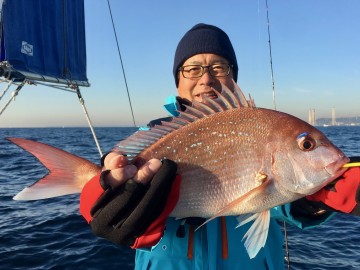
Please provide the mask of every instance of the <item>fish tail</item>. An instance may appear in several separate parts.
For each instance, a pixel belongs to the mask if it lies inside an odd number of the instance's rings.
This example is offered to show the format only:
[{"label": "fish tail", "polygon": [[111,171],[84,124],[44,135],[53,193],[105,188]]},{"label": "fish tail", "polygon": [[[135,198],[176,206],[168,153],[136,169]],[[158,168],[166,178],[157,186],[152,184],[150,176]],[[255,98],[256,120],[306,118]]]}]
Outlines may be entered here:
[{"label": "fish tail", "polygon": [[79,193],[87,181],[100,172],[101,168],[95,164],[87,160],[52,146],[42,143],[30,140],[19,138],[5,138],[20,147],[34,156],[49,170],[48,174],[30,186],[24,189],[13,198],[15,200],[35,200],[56,197],[70,194]]}]

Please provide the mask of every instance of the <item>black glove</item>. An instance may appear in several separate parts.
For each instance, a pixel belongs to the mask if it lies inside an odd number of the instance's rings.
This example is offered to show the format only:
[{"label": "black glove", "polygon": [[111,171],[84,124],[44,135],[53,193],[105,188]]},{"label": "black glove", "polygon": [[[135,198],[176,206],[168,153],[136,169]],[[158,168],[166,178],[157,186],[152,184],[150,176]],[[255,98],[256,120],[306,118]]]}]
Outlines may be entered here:
[{"label": "black glove", "polygon": [[[137,182],[131,179],[126,182],[122,185],[114,189],[109,186],[97,201],[91,210],[91,215],[94,217],[90,224],[95,235],[105,238],[117,244],[132,246],[137,238],[143,234],[146,230],[160,215],[164,209],[167,201],[174,181],[176,177],[177,166],[175,162],[165,159],[160,169],[149,183],[145,185]],[[104,171],[102,177],[110,171]]]}]

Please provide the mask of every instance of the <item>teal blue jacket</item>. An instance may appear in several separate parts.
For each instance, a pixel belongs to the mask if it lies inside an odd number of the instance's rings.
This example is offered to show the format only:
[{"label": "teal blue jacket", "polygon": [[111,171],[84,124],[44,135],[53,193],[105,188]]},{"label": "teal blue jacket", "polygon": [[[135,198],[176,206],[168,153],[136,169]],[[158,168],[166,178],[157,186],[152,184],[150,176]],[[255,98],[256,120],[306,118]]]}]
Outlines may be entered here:
[{"label": "teal blue jacket", "polygon": [[[310,224],[296,219],[290,214],[291,203],[271,209],[271,216],[268,237],[264,248],[262,248],[255,258],[250,259],[245,248],[242,239],[247,230],[251,226],[251,222],[236,229],[237,221],[235,217],[226,217],[226,224],[228,255],[224,259],[222,253],[223,249],[222,245],[223,241],[220,218],[215,219],[203,226],[193,234],[193,240],[189,242],[190,229],[190,225],[184,223],[185,234],[178,237],[177,232],[182,222],[173,218],[168,218],[164,234],[158,244],[149,249],[140,249],[136,251],[135,262],[135,270],[142,270],[164,269],[169,270],[256,270],[268,269],[273,270],[284,269],[284,255],[283,246],[284,240],[283,235],[279,221],[285,221],[300,228],[309,228],[317,225],[325,221],[333,216],[333,214],[329,214],[320,219],[314,220]],[[176,99],[172,96],[165,107],[173,116],[177,108]],[[188,254],[191,249],[192,257]]]}]

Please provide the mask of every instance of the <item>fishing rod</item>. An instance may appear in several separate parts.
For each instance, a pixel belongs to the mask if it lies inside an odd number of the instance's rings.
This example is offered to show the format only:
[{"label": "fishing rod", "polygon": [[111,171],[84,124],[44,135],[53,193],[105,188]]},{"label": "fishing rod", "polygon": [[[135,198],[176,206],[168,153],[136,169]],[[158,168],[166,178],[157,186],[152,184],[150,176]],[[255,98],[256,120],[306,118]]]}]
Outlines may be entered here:
[{"label": "fishing rod", "polygon": [[266,5],[267,23],[268,43],[269,47],[270,65],[271,74],[272,86],[273,104],[274,110],[276,110],[275,92],[275,88],[274,75],[273,69],[272,52],[271,41],[270,28],[269,11],[268,5],[268,1],[266,0]]},{"label": "fishing rod", "polygon": [[[272,52],[271,41],[270,26],[269,11],[268,0],[265,0],[266,7],[267,21],[267,26],[268,42],[269,48],[270,66],[272,87],[273,107],[275,111],[276,109],[275,88],[274,74],[273,67]],[[284,220],[283,223],[284,234],[285,248],[285,258],[284,258],[287,264],[287,269],[290,270],[290,258],[288,242],[287,231],[286,223]]]}]

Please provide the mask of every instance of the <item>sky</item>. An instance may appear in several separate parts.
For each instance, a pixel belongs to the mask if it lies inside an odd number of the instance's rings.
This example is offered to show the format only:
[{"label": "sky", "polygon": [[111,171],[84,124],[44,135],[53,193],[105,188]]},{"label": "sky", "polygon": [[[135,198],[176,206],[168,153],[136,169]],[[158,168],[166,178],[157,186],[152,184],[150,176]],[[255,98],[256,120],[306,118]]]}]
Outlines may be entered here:
[{"label": "sky", "polygon": [[[274,109],[265,0],[195,1],[191,0],[173,1],[164,0],[152,1],[130,1],[110,0],[115,26],[120,48],[135,119],[136,125],[146,124],[149,120],[167,115],[162,106],[167,96],[177,94],[172,71],[173,60],[176,47],[185,32],[198,23],[212,24],[221,28],[229,35],[236,53],[239,67],[238,84],[246,95],[251,94],[257,106]],[[275,101],[277,110],[286,112],[307,121],[309,109],[316,109],[316,118],[331,117],[331,109],[335,108],[337,117],[360,116],[360,0],[268,0],[273,70],[275,86]],[[87,52],[87,74],[91,87],[80,88],[93,126],[133,126],[132,117],[107,1],[103,0],[85,0],[85,17]],[[87,126],[86,118],[75,94],[41,86],[26,86],[0,117],[0,127],[26,127]],[[9,92],[0,102],[1,109],[9,97]]]}]

